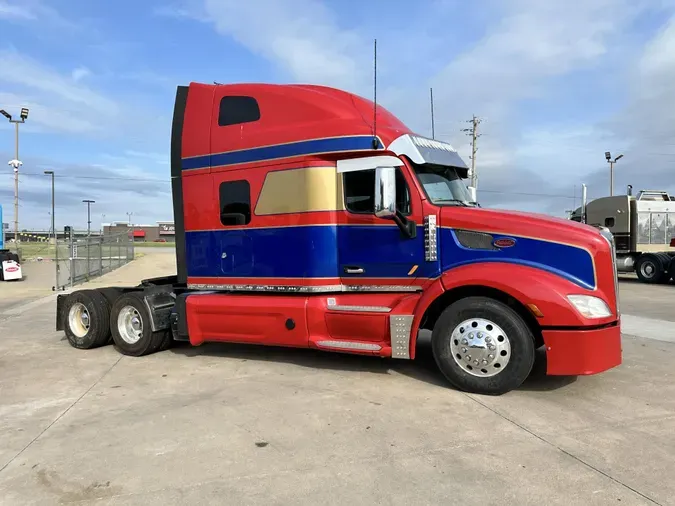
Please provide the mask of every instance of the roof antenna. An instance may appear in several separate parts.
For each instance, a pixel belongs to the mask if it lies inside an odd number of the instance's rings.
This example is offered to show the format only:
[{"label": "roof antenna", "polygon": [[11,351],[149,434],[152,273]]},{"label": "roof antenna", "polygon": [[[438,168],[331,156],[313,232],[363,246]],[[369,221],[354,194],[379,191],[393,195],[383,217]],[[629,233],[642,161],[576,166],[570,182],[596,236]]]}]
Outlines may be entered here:
[{"label": "roof antenna", "polygon": [[373,149],[378,149],[380,144],[377,135],[377,129],[376,131],[377,123],[377,39],[374,39],[374,105],[373,132]]},{"label": "roof antenna", "polygon": [[434,105],[433,92],[433,88],[430,88],[430,99],[431,121],[431,127],[432,139],[436,140],[435,139],[435,133],[434,112]]}]

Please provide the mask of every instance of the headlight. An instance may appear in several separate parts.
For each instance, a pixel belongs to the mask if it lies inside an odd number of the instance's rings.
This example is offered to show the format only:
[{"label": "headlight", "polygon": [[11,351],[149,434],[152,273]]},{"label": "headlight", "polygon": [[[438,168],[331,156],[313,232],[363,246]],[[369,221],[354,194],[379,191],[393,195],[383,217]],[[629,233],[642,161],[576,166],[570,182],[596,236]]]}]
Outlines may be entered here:
[{"label": "headlight", "polygon": [[612,316],[612,314],[607,304],[601,299],[597,297],[586,295],[568,295],[567,298],[578,311],[585,317],[590,319],[601,318]]}]

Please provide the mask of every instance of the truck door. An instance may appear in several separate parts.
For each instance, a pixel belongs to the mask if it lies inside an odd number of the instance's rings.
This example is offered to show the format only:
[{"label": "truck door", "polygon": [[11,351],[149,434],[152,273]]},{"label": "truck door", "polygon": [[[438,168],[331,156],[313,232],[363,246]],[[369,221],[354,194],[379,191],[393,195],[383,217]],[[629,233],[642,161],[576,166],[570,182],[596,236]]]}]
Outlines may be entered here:
[{"label": "truck door", "polygon": [[341,282],[346,285],[357,285],[376,290],[378,286],[407,286],[415,283],[424,264],[424,242],[422,208],[421,200],[416,191],[410,191],[415,188],[405,165],[396,168],[396,193],[397,209],[409,220],[413,220],[417,227],[415,238],[406,237],[393,221],[379,218],[374,215],[375,191],[375,169],[358,170],[339,173],[344,204],[344,219],[338,228],[338,257]]}]

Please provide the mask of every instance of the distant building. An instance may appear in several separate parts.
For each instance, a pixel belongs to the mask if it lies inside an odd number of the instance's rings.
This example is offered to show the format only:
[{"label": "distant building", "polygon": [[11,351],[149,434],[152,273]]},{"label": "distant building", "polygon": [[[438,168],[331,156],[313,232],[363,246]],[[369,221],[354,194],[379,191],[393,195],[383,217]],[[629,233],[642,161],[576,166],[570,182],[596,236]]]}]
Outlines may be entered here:
[{"label": "distant building", "polygon": [[123,233],[131,230],[134,238],[134,242],[175,242],[175,227],[173,221],[160,221],[153,225],[131,225],[126,222],[116,222],[103,225],[103,235],[111,235]]}]

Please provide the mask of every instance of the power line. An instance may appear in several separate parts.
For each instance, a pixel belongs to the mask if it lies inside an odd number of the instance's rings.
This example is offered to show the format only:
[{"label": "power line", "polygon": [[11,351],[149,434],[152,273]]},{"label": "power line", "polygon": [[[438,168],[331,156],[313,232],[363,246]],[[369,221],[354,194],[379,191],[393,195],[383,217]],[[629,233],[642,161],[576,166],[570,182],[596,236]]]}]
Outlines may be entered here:
[{"label": "power line", "polygon": [[536,197],[559,198],[575,199],[576,197],[568,195],[552,194],[537,193],[519,192],[510,192],[506,191],[492,190],[482,189],[481,192],[487,193],[508,195],[529,196]]},{"label": "power line", "polygon": [[[170,184],[171,180],[143,178],[136,178],[117,176],[93,176],[71,175],[55,175],[56,178],[78,179],[101,180],[118,180],[142,182],[156,182]],[[22,172],[21,174],[25,176],[37,176],[44,178],[44,174],[38,173]],[[3,174],[13,174],[10,172],[2,171]]]}]

